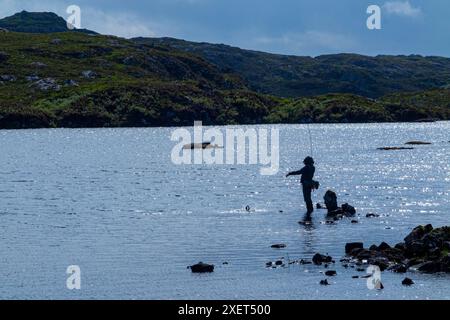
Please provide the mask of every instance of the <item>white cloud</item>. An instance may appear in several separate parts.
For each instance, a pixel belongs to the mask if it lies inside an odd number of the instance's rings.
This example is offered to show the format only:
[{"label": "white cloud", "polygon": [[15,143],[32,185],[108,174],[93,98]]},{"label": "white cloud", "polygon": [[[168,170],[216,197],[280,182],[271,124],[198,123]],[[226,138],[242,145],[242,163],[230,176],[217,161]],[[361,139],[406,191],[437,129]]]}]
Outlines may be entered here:
[{"label": "white cloud", "polygon": [[302,33],[295,33],[285,34],[278,37],[259,37],[255,39],[256,45],[267,46],[271,46],[275,45],[284,49],[285,52],[291,52],[295,54],[302,54],[305,52],[323,51],[323,49],[330,50],[336,52],[341,52],[350,51],[355,48],[356,42],[354,39],[347,35],[314,30],[310,30]]},{"label": "white cloud", "polygon": [[390,14],[394,14],[404,16],[412,17],[416,17],[422,14],[421,8],[417,7],[413,7],[409,1],[387,1],[383,6],[384,9]]},{"label": "white cloud", "polygon": [[126,38],[136,37],[140,36],[145,37],[154,37],[157,33],[153,28],[149,27],[148,23],[139,20],[139,18],[131,14],[121,13],[116,13],[112,14],[102,11],[90,8],[82,8],[82,27],[85,28],[90,29],[99,33],[107,35],[114,35]]}]

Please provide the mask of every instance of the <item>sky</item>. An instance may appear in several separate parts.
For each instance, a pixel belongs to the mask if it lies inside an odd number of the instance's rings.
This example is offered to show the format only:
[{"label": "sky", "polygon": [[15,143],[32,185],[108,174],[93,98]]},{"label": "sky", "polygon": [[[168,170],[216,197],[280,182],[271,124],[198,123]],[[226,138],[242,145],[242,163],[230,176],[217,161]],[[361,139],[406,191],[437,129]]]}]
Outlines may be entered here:
[{"label": "sky", "polygon": [[[241,0],[75,0],[66,1],[46,0],[0,0],[0,17],[8,16],[22,10],[33,11],[52,11],[67,19],[66,9],[70,5],[78,5],[81,10],[81,27],[93,30],[103,34],[110,34],[128,38],[140,36],[149,37],[171,37],[200,42],[222,43],[243,48],[290,55],[311,56],[347,52],[369,55],[388,54],[414,54],[444,56],[450,57],[450,1],[446,0]],[[368,17],[367,8],[371,5],[378,5],[381,10],[381,30],[368,30],[366,23]]]}]

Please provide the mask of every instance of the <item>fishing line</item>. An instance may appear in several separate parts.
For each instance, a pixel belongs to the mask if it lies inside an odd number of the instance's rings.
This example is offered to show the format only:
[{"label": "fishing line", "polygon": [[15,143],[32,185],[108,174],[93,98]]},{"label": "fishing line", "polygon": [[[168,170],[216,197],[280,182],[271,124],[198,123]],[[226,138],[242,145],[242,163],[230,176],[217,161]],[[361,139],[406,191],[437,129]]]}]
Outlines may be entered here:
[{"label": "fishing line", "polygon": [[310,129],[311,122],[308,122],[307,126],[309,135],[310,145],[310,156],[313,157],[314,157],[313,146],[313,142],[311,128]]}]

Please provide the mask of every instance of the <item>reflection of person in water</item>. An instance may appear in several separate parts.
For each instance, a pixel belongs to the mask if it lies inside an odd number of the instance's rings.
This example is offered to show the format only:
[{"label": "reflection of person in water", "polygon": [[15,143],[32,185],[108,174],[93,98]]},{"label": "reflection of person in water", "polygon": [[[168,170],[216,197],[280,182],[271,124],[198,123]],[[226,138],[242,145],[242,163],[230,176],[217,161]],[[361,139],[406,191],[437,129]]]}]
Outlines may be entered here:
[{"label": "reflection of person in water", "polygon": [[307,216],[310,217],[314,210],[312,199],[311,197],[312,191],[315,187],[314,185],[315,183],[313,179],[315,172],[314,161],[312,157],[307,157],[304,161],[305,167],[298,171],[293,172],[289,173],[286,177],[292,176],[301,175],[301,183],[303,188],[303,192],[304,200],[306,204],[307,208]]}]

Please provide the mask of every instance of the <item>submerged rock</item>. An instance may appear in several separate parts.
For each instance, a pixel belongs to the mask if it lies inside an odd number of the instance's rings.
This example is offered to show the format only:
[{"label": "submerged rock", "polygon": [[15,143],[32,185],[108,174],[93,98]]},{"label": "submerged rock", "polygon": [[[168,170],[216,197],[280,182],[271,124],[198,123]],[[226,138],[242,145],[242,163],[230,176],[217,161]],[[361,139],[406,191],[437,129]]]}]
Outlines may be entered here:
[{"label": "submerged rock", "polygon": [[210,273],[214,272],[214,265],[204,264],[206,263],[201,262],[197,263],[199,264],[193,265],[189,267],[193,273]]}]

